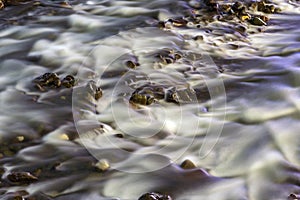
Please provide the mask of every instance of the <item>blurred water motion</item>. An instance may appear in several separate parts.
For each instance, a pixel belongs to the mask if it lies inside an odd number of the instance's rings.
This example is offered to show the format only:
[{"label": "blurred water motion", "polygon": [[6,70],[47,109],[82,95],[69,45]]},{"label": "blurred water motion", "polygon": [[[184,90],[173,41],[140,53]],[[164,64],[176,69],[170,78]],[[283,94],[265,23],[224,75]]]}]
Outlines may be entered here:
[{"label": "blurred water motion", "polygon": [[[265,14],[269,19],[264,26],[256,26],[254,22],[236,18],[230,19],[214,16],[214,12],[223,16],[215,7],[206,8],[208,1],[176,1],[166,0],[140,1],[113,1],[93,0],[89,1],[68,1],[68,5],[60,1],[23,2],[18,5],[7,5],[0,12],[0,162],[0,199],[24,198],[29,199],[137,199],[144,194],[153,192],[170,195],[173,199],[272,200],[293,198],[300,194],[299,154],[300,64],[299,22],[300,18],[299,1],[274,1],[282,12]],[[76,86],[39,89],[32,80],[48,72],[55,73],[61,81],[69,74],[76,78]],[[179,166],[187,159],[197,167],[186,169]]]}]

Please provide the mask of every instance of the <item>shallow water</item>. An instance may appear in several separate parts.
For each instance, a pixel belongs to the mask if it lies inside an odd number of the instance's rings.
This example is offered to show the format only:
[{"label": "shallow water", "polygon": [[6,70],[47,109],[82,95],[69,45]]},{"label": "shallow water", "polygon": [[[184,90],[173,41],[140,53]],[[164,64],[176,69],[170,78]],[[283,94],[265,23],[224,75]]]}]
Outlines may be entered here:
[{"label": "shallow water", "polygon": [[[272,200],[288,199],[290,194],[300,195],[299,119],[300,99],[300,56],[299,1],[273,0],[283,11],[278,14],[269,14],[268,26],[254,26],[244,22],[245,32],[237,31],[238,21],[219,21],[213,18],[208,24],[205,20],[196,25],[188,23],[186,27],[169,26],[165,28],[158,28],[157,23],[172,17],[191,15],[196,1],[155,0],[151,1],[95,1],[69,1],[70,7],[62,7],[59,1],[41,1],[43,5],[34,7],[27,3],[17,6],[10,6],[1,11],[0,52],[0,142],[0,160],[1,166],[0,199],[10,199],[17,195],[34,199],[138,199],[143,193],[156,192],[169,194],[173,199]],[[176,86],[180,100],[178,104],[161,100],[145,106],[133,105],[129,102],[131,95],[138,88],[149,83],[162,86],[166,90]],[[75,76],[78,84],[73,88],[50,89],[43,92],[35,88],[32,80],[47,72],[55,72],[62,78],[69,74]],[[6,179],[11,172],[29,172],[39,179],[28,183],[13,183]],[[170,48],[183,57],[171,63],[161,63],[156,55]],[[92,80],[103,89],[103,96],[96,102],[86,84]],[[198,168],[192,169],[181,169],[180,164],[187,159],[191,160]],[[126,67],[127,60],[141,64],[134,69]],[[110,168],[101,171],[98,164],[102,167],[109,163]],[[202,39],[194,40],[194,36],[202,36]],[[210,18],[208,12],[200,15]]]}]

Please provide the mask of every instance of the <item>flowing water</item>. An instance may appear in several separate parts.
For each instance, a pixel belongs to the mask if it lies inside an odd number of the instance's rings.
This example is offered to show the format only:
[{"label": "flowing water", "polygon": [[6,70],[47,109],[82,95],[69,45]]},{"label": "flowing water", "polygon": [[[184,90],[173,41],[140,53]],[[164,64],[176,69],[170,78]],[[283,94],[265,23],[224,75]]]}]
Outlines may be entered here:
[{"label": "flowing water", "polygon": [[[219,20],[209,11],[198,11],[204,3],[200,1],[144,0],[108,0],[70,1],[66,3],[54,1],[25,2],[0,9],[0,160],[1,166],[0,199],[55,199],[60,200],[79,199],[137,199],[148,191],[171,195],[172,199],[264,200],[300,199],[300,136],[299,132],[300,90],[300,1],[273,0],[282,11],[276,14],[266,14],[270,19],[267,26],[257,26],[235,19]],[[71,88],[66,87],[38,89],[32,81],[46,72],[55,73],[62,79],[69,74],[75,77],[77,85]],[[177,91],[178,101],[167,101],[162,98],[153,101],[139,100],[142,105],[131,102],[133,93],[146,85],[154,91]],[[189,22],[183,26],[169,20],[164,27],[158,27],[159,22],[178,17],[200,15],[199,22]],[[90,89],[90,80],[103,89],[103,96],[96,100]],[[8,177],[17,172],[29,172],[32,176],[15,181]],[[188,158],[197,168],[184,169],[179,165]]]}]

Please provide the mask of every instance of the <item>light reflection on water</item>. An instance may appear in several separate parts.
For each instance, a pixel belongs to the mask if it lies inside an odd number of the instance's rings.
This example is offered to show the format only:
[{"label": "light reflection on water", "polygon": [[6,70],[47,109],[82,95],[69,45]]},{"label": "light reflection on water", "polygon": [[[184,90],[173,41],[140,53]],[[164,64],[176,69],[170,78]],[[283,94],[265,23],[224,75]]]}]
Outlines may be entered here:
[{"label": "light reflection on water", "polygon": [[[105,1],[73,2],[73,14],[66,16],[42,16],[31,23],[11,26],[1,31],[0,50],[0,119],[1,163],[4,169],[0,183],[0,198],[7,199],[14,192],[24,190],[38,199],[138,199],[144,192],[166,192],[176,199],[254,199],[287,199],[290,193],[300,194],[299,183],[299,98],[299,8],[282,1],[276,1],[284,9],[282,14],[270,15],[270,24],[259,33],[254,26],[247,25],[256,32],[244,35],[230,32],[231,28],[217,21],[208,24],[203,28],[174,28],[165,31],[155,27],[157,20],[164,20],[175,15],[187,14],[188,3],[181,1],[173,2],[156,0],[151,2],[141,1]],[[194,88],[188,99],[178,104],[160,101],[148,106],[135,107],[129,103],[130,95],[140,86],[150,82],[168,89],[176,85],[179,89]],[[72,89],[62,88],[43,93],[35,89],[32,83],[34,78],[48,71],[56,72],[61,78],[72,73],[78,80],[78,85]],[[39,180],[31,184],[13,185],[5,179],[11,171],[28,171],[37,176]],[[184,55],[177,61],[167,65],[157,63],[156,53],[168,48]],[[103,97],[97,102],[86,90],[87,80],[93,80],[103,88]],[[103,172],[95,167],[98,160],[109,160],[110,170]],[[199,168],[186,170],[178,166],[186,159],[190,159]],[[128,59],[136,60],[141,64],[135,69],[128,69],[124,64]],[[195,35],[202,35],[204,40],[191,40]],[[238,49],[233,49],[231,43],[239,45]]]}]

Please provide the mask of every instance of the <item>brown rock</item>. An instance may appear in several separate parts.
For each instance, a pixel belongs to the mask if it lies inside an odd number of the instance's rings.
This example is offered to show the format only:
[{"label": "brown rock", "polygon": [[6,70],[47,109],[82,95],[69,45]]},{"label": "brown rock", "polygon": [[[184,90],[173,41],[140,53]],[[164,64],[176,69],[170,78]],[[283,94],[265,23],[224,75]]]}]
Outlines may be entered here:
[{"label": "brown rock", "polygon": [[9,174],[8,173],[7,178],[8,180],[13,183],[28,184],[29,184],[38,180],[39,179],[31,174],[32,173],[26,172],[13,172]]},{"label": "brown rock", "polygon": [[196,168],[196,165],[191,161],[187,159],[188,160],[184,160],[181,164],[180,167],[184,169],[192,169]]}]

